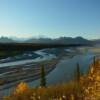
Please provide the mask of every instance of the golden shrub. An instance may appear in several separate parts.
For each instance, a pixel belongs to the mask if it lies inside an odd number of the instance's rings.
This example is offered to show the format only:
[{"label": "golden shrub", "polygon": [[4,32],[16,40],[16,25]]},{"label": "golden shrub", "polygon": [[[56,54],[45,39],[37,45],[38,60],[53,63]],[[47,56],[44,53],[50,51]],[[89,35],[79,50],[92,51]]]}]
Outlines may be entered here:
[{"label": "golden shrub", "polygon": [[22,82],[19,84],[18,85],[15,90],[15,93],[18,94],[23,93],[29,90],[29,89],[28,85],[24,82]]}]

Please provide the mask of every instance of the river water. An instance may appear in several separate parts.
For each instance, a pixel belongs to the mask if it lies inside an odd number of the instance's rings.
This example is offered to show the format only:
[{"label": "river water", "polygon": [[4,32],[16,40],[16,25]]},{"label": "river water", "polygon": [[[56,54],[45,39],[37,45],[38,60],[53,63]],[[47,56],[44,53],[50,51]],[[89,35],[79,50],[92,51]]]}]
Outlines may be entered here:
[{"label": "river water", "polygon": [[[65,57],[64,59],[60,60],[58,64],[57,64],[55,69],[49,73],[46,77],[47,85],[57,84],[61,83],[66,82],[73,79],[74,77],[74,72],[76,68],[76,64],[78,63],[80,64],[80,68],[83,73],[86,73],[89,67],[90,63],[92,63],[94,55],[95,55],[94,53],[87,51],[87,52],[80,54],[76,54],[72,57]],[[10,93],[10,92],[14,89],[10,87],[10,88],[5,89],[0,91],[0,96],[9,95]],[[45,53],[40,54],[42,53],[39,51],[40,52],[36,52],[44,57],[42,58],[45,60],[44,58],[46,58],[46,57],[50,59],[53,58],[57,57],[56,56],[56,55],[51,54],[49,55],[48,53],[48,55]],[[40,82],[40,79],[37,79],[37,80],[29,82],[28,83],[28,84],[30,87],[35,86],[39,86]]]},{"label": "river water", "polygon": [[[79,63],[80,64],[80,68],[82,72],[82,73],[86,73],[89,67],[89,66],[92,62],[94,56],[95,55],[91,53],[87,53],[82,55],[77,55],[71,58],[67,58],[62,60],[57,64],[55,69],[46,76],[47,81],[47,85],[49,85],[61,83],[68,81],[74,78],[74,73],[76,68],[76,64]],[[30,86],[38,86],[40,83],[40,79],[37,80],[29,83]]]}]

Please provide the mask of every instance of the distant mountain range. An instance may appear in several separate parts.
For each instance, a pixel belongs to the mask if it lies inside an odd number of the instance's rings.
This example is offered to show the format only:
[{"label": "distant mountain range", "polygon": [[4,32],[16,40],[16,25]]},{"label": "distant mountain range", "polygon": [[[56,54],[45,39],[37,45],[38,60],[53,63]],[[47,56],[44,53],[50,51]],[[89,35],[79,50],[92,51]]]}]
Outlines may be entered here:
[{"label": "distant mountain range", "polygon": [[7,37],[1,37],[0,39],[0,43],[14,43],[15,41],[14,40]]},{"label": "distant mountain range", "polygon": [[70,37],[62,37],[54,39],[46,38],[41,38],[37,39],[33,38],[35,39],[30,39],[27,41],[25,42],[32,43],[42,43],[49,44],[47,43],[52,44],[85,44],[90,43],[90,41],[85,39],[81,37],[72,38]]},{"label": "distant mountain range", "polygon": [[96,39],[91,41],[95,44],[100,44],[100,39]]},{"label": "distant mountain range", "polygon": [[[100,43],[100,39],[96,40],[88,40],[82,37],[78,37],[74,38],[70,37],[61,37],[59,38],[54,39],[48,38],[40,38],[38,39],[34,38],[23,41],[23,43],[37,43],[50,44],[90,44],[91,43],[96,44]],[[6,37],[1,37],[0,39],[0,43],[22,43],[22,41],[13,40],[13,39]]]}]

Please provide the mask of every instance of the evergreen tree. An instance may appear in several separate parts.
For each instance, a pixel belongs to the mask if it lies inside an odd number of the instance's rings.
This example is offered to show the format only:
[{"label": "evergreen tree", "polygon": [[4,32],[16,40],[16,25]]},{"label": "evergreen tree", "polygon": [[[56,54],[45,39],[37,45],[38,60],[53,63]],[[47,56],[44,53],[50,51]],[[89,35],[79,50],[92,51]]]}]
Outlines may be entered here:
[{"label": "evergreen tree", "polygon": [[41,81],[40,86],[42,87],[46,87],[46,83],[45,72],[44,66],[42,66],[41,69]]},{"label": "evergreen tree", "polygon": [[96,59],[94,55],[93,62],[94,68],[95,66]]},{"label": "evergreen tree", "polygon": [[79,82],[80,80],[81,72],[80,71],[80,67],[79,63],[77,63],[76,70],[76,81]]},{"label": "evergreen tree", "polygon": [[80,80],[81,74],[80,67],[79,63],[77,63],[76,70],[76,86],[77,96],[79,97],[81,95],[81,91]]},{"label": "evergreen tree", "polygon": [[81,74],[80,67],[79,63],[76,64],[75,77],[76,81],[79,82],[80,80]]}]

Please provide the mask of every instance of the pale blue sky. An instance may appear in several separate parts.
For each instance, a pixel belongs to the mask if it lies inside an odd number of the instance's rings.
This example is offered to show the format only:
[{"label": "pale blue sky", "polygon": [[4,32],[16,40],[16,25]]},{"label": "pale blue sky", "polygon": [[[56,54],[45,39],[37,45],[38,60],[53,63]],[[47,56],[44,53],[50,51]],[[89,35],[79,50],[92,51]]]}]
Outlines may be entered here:
[{"label": "pale blue sky", "polygon": [[19,37],[24,37],[22,38],[31,37],[44,37],[42,36],[48,37],[52,37],[54,38],[62,36],[72,37],[81,36],[91,39],[92,38],[100,38],[100,0],[0,0],[0,36]]}]

